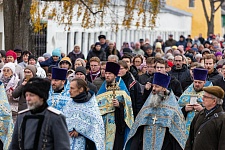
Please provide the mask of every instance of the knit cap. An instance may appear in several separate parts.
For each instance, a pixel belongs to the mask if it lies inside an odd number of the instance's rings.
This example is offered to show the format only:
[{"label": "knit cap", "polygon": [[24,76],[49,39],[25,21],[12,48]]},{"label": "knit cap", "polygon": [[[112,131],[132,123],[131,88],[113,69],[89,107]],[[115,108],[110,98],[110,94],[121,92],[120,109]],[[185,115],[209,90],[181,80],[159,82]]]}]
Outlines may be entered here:
[{"label": "knit cap", "polygon": [[32,72],[33,76],[36,76],[37,69],[36,68],[34,65],[27,65],[24,70],[28,69]]},{"label": "knit cap", "polygon": [[4,65],[2,70],[5,68],[10,68],[12,71],[14,75],[15,71],[15,64],[11,62],[9,62]]},{"label": "knit cap", "polygon": [[61,57],[61,50],[58,48],[54,49],[52,52],[52,56],[56,56]]}]

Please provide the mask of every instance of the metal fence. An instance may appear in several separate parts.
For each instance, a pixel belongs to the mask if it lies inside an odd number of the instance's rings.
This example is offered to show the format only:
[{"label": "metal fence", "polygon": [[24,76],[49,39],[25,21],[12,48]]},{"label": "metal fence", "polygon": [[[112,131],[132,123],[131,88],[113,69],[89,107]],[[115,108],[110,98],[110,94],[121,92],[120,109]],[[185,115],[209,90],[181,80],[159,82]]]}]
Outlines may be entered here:
[{"label": "metal fence", "polygon": [[41,30],[37,33],[34,33],[33,36],[33,45],[34,55],[37,57],[41,56],[46,52],[47,42],[47,28],[45,28]]}]

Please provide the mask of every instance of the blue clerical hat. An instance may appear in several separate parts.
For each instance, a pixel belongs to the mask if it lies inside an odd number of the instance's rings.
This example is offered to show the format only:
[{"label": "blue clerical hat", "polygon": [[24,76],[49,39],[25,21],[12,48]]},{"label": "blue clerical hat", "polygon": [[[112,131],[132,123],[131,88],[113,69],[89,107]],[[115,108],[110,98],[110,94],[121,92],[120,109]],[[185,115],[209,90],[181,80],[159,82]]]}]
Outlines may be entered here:
[{"label": "blue clerical hat", "polygon": [[168,86],[170,82],[171,77],[167,75],[157,72],[155,73],[154,74],[153,84],[155,84],[161,86],[165,88],[168,88]]},{"label": "blue clerical hat", "polygon": [[114,74],[116,77],[118,74],[120,69],[120,65],[116,64],[118,63],[111,62],[107,62],[106,65],[105,73],[106,72],[110,72]]},{"label": "blue clerical hat", "polygon": [[67,69],[53,67],[52,70],[52,79],[65,80],[66,80],[67,70]]},{"label": "blue clerical hat", "polygon": [[194,80],[197,80],[206,81],[207,76],[208,72],[208,70],[201,68],[195,68],[193,71],[193,76]]}]

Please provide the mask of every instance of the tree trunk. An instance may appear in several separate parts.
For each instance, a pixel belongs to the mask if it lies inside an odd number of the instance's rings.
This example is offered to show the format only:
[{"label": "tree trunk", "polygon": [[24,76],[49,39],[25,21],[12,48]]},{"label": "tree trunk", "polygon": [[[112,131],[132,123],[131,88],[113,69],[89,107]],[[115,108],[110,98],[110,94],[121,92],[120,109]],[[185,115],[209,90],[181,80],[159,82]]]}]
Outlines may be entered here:
[{"label": "tree trunk", "polygon": [[5,45],[5,50],[13,49],[17,46],[23,47],[22,48],[22,50],[29,50],[29,42],[31,42],[30,37],[31,33],[29,32],[33,31],[29,29],[31,29],[30,18],[30,9],[32,1],[33,0],[3,0],[4,23]]},{"label": "tree trunk", "polygon": [[212,34],[214,34],[214,17],[212,18],[211,19],[207,24],[208,28],[207,33],[207,35]]}]

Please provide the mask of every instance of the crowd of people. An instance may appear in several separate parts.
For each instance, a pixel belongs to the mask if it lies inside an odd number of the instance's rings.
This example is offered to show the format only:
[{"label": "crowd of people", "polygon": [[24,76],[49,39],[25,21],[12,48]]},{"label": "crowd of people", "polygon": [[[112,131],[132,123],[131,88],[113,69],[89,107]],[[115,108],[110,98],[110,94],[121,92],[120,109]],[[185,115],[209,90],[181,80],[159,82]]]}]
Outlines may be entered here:
[{"label": "crowd of people", "polygon": [[225,99],[224,95],[225,85],[225,43],[223,38],[218,35],[210,34],[207,38],[203,38],[201,34],[193,39],[189,34],[186,39],[182,34],[177,42],[171,33],[165,41],[159,35],[154,42],[147,39],[141,39],[135,43],[123,42],[122,48],[118,50],[114,41],[107,40],[106,35],[99,35],[99,41],[92,45],[87,57],[83,55],[81,47],[75,43],[73,50],[68,54],[63,54],[59,48],[53,50],[52,54],[46,53],[37,58],[29,51],[25,51],[18,47],[13,50],[0,50],[0,114],[1,120],[0,149],[8,150],[28,149],[91,150],[144,150],[149,149],[178,150],[225,149],[225,112]]}]

